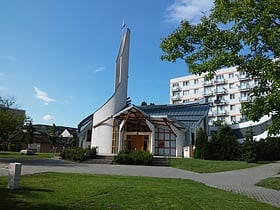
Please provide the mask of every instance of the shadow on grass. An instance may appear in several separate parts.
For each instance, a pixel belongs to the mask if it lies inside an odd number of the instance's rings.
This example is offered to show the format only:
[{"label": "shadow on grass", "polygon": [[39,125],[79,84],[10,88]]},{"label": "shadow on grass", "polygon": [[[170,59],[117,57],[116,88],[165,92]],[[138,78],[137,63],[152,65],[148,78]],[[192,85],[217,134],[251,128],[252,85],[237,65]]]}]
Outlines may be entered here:
[{"label": "shadow on grass", "polygon": [[13,155],[11,153],[5,152],[0,152],[0,155],[6,156]]},{"label": "shadow on grass", "polygon": [[64,160],[58,160],[46,158],[31,159],[19,158],[0,158],[0,162],[2,163],[6,163],[7,164],[13,162],[18,162],[24,164],[22,165],[39,166],[51,166],[49,167],[55,166],[59,166],[72,167],[75,165],[80,164],[78,163],[72,162]]},{"label": "shadow on grass", "polygon": [[37,188],[23,187],[18,188],[20,189],[12,190],[4,188],[0,188],[0,198],[1,196],[0,203],[1,209],[12,209],[10,208],[17,210],[17,209],[21,210],[36,209],[63,209],[61,210],[68,209],[66,207],[53,204],[54,203],[42,202],[34,202],[34,198],[36,201],[36,197],[41,197],[42,195],[41,193],[51,193],[55,192],[52,190]]}]

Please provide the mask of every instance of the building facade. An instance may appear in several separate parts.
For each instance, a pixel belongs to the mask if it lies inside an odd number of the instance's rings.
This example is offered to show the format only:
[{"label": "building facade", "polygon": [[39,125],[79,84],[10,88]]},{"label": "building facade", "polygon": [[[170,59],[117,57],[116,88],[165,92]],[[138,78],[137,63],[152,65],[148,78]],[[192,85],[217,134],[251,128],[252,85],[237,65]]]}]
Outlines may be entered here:
[{"label": "building facade", "polygon": [[239,72],[236,67],[233,67],[224,69],[217,70],[215,77],[211,80],[204,79],[204,75],[191,75],[170,79],[170,104],[182,104],[198,100],[203,99],[210,104],[210,109],[208,114],[209,120],[209,124],[212,125],[216,121],[220,121],[224,122],[228,124],[234,124],[239,123],[245,121],[245,119],[241,114],[241,103],[250,100],[249,92],[254,86],[258,85],[260,80],[252,78],[245,72]]},{"label": "building facade", "polygon": [[[114,155],[123,150],[148,151],[157,156],[167,156],[182,157],[186,151],[191,151],[195,142],[196,134],[199,128],[202,128],[208,132],[208,118],[209,104],[198,101],[185,104],[139,106],[131,105],[127,96],[128,72],[130,37],[130,30],[128,29],[123,34],[119,50],[116,61],[115,72],[115,89],[113,95],[98,109],[80,122],[78,126],[78,145],[83,148],[90,147],[96,147],[98,155]],[[191,152],[190,154],[186,156],[191,156]]]}]

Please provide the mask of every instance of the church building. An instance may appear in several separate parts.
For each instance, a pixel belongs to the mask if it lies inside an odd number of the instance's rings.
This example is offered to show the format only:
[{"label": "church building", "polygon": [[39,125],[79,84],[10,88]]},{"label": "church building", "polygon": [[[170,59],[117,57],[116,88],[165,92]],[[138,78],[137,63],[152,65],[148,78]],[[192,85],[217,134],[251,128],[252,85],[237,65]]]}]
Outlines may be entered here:
[{"label": "church building", "polygon": [[[155,156],[181,157],[186,155],[186,151],[190,152],[195,142],[196,134],[199,128],[203,128],[208,133],[208,117],[209,105],[201,101],[197,101],[186,104],[174,105],[155,105],[141,106],[131,105],[128,99],[127,93],[128,81],[129,54],[130,40],[130,30],[127,28],[123,33],[115,65],[115,87],[113,95],[98,109],[80,122],[78,126],[78,141],[79,146],[84,148],[91,147],[96,147],[99,155],[114,155],[123,150],[128,150],[149,151]],[[189,152],[187,157],[192,155]]]}]

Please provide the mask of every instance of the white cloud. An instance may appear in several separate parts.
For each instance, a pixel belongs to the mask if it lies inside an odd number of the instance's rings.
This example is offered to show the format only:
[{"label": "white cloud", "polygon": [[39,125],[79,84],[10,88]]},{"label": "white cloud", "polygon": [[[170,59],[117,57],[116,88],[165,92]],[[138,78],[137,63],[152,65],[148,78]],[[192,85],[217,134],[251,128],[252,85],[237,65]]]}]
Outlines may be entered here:
[{"label": "white cloud", "polygon": [[209,12],[212,8],[214,4],[214,0],[176,0],[174,3],[167,8],[167,21],[172,22],[178,23],[183,20],[187,20],[192,23],[198,23],[203,14]]},{"label": "white cloud", "polygon": [[12,61],[16,61],[18,59],[16,57],[7,55],[5,56],[0,56],[0,59]]},{"label": "white cloud", "polygon": [[49,121],[54,121],[55,119],[52,115],[48,114],[44,116],[43,115],[43,120],[46,121],[51,122]]},{"label": "white cloud", "polygon": [[93,72],[96,73],[103,71],[105,68],[106,67],[100,67],[95,69],[94,68]]},{"label": "white cloud", "polygon": [[46,105],[47,105],[51,102],[55,101],[55,100],[49,97],[47,93],[43,91],[36,87],[34,87],[34,90],[37,98],[43,100],[45,104]]}]

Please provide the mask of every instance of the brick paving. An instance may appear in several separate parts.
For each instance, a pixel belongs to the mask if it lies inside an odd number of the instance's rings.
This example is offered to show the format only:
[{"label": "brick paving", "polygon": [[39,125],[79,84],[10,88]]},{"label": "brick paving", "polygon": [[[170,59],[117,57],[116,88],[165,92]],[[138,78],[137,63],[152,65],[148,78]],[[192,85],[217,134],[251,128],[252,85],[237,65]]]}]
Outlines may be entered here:
[{"label": "brick paving", "polygon": [[120,165],[100,164],[78,163],[74,163],[61,160],[43,159],[45,160],[16,160],[0,159],[0,176],[5,176],[9,173],[7,167],[9,162],[20,162],[23,164],[22,171],[22,175],[36,173],[53,171],[58,172],[86,173],[97,174],[125,175],[128,176],[146,176],[151,177],[174,178],[189,179],[203,183],[209,186],[244,195],[280,208],[280,191],[255,186],[256,183],[263,179],[270,177],[280,177],[279,173],[280,171],[280,162],[277,162],[263,165],[256,167],[245,169],[225,172],[201,174],[192,172],[169,167],[157,166],[136,166]]}]

